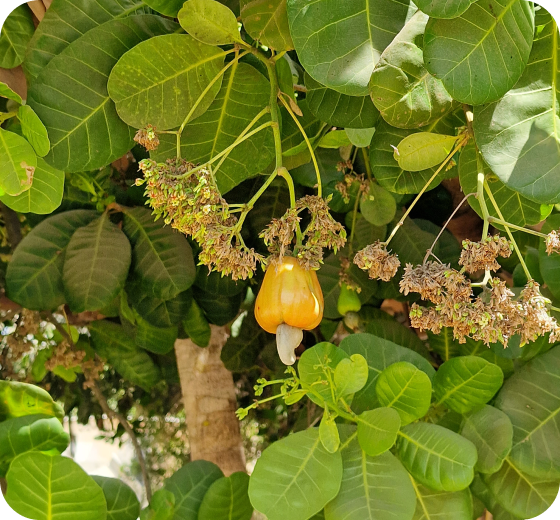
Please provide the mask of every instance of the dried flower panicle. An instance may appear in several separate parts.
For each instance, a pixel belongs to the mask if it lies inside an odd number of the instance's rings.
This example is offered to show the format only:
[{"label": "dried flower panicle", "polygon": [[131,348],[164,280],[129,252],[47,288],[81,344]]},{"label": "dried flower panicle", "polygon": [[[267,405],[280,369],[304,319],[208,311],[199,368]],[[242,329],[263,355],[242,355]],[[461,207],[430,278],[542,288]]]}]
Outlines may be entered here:
[{"label": "dried flower panicle", "polygon": [[339,259],[341,268],[339,272],[339,287],[345,285],[348,289],[354,291],[358,294],[361,294],[362,289],[359,285],[350,278],[349,274],[349,270],[351,265],[349,260],[346,256]]},{"label": "dried flower panicle", "polygon": [[189,175],[187,174],[194,169],[194,165],[182,159],[170,159],[161,164],[149,159],[141,161],[140,166],[145,178],[137,180],[137,184],[146,184],[146,194],[155,215],[163,218],[166,223],[181,232],[192,237],[202,247],[198,257],[202,264],[225,275],[231,275],[234,280],[252,278],[258,262],[265,262],[264,257],[246,246],[241,236],[237,217],[229,212],[229,205],[221,195],[215,183],[214,178],[210,170],[202,168]]},{"label": "dried flower panicle", "polygon": [[143,128],[138,130],[133,140],[143,146],[146,150],[151,151],[155,150],[159,147],[160,141],[157,135],[155,127],[149,124]]},{"label": "dried flower panicle", "polygon": [[345,175],[343,181],[339,182],[335,185],[335,189],[342,195],[343,200],[347,205],[351,200],[350,190],[353,184],[357,182],[359,185],[358,193],[362,192],[365,193],[369,191],[369,187],[370,183],[365,179],[365,175],[352,172]]},{"label": "dried flower panicle", "polygon": [[555,230],[550,232],[547,236],[545,241],[546,247],[546,252],[549,256],[553,253],[560,253],[560,230]]},{"label": "dried flower panicle", "polygon": [[368,272],[370,278],[386,281],[390,281],[396,274],[401,264],[397,256],[388,252],[384,243],[378,241],[367,246],[356,254],[353,261],[361,269]]},{"label": "dried flower panicle", "polygon": [[468,273],[473,273],[483,270],[495,271],[499,270],[501,266],[496,260],[498,256],[508,258],[512,252],[512,247],[509,241],[504,237],[497,235],[489,236],[479,242],[474,242],[467,240],[463,240],[463,249],[458,263],[463,266]]}]

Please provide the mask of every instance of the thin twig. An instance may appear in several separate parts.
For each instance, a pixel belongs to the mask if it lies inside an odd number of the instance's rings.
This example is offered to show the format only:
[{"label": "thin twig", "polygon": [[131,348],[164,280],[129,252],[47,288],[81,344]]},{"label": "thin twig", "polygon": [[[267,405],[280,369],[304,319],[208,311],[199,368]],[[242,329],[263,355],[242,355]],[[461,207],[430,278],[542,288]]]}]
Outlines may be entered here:
[{"label": "thin twig", "polygon": [[476,195],[477,194],[473,192],[465,196],[463,199],[455,209],[442,228],[431,246],[424,257],[423,264],[425,264],[427,260],[432,253],[435,246],[437,242],[449,224],[465,202],[467,201],[469,197]]}]

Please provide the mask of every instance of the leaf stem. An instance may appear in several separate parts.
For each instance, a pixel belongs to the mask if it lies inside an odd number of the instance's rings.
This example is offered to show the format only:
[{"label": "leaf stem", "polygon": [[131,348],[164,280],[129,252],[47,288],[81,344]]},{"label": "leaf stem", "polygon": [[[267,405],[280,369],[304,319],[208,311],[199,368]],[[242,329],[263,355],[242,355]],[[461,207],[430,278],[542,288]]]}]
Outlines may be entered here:
[{"label": "leaf stem", "polygon": [[371,166],[368,150],[364,147],[362,147],[361,150],[364,159],[367,176],[371,183],[372,179],[373,181],[373,176]]},{"label": "leaf stem", "polygon": [[508,226],[509,228],[524,232],[541,238],[546,239],[548,235],[539,232],[532,229],[518,226],[504,221],[498,218],[490,216],[489,219],[490,223],[495,223],[504,226]]},{"label": "leaf stem", "polygon": [[355,234],[355,230],[357,219],[357,215],[360,199],[362,194],[360,190],[357,194],[356,199],[353,210],[352,223],[352,227],[350,236],[349,241],[349,258],[352,259],[353,251],[353,242]]}]

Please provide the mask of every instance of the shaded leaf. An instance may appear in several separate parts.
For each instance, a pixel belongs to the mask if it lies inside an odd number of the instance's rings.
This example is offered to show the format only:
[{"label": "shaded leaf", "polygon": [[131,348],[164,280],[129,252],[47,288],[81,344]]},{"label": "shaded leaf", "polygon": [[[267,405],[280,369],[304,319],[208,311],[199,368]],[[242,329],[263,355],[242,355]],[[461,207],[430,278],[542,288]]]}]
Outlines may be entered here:
[{"label": "shaded leaf", "polygon": [[164,15],[172,18],[176,18],[180,10],[183,6],[185,0],[144,0],[144,3],[150,7],[155,11]]},{"label": "shaded leaf", "polygon": [[370,182],[369,192],[360,199],[360,210],[363,217],[374,226],[381,226],[389,224],[394,218],[396,213],[397,207],[395,199],[387,190],[376,183]]},{"label": "shaded leaf", "polygon": [[47,155],[50,149],[50,143],[47,131],[45,127],[33,109],[28,105],[23,105],[19,107],[18,114],[18,118],[20,122],[22,132],[32,146],[39,157],[43,157]]},{"label": "shaded leaf", "polygon": [[421,10],[433,18],[454,18],[464,13],[470,6],[472,4],[479,0],[417,0],[416,3]]},{"label": "shaded leaf", "polygon": [[170,327],[178,324],[186,317],[191,305],[192,295],[190,291],[185,291],[178,294],[175,298],[168,300],[163,300],[150,296],[143,288],[141,284],[135,283],[127,285],[127,293],[130,295],[133,307],[141,316],[154,326],[163,327]]},{"label": "shaded leaf", "polygon": [[492,512],[493,518],[495,520],[519,520],[519,517],[515,516],[507,511],[496,499],[483,480],[481,475],[476,474],[470,488],[474,498],[480,500],[485,508]]},{"label": "shaded leaf", "polygon": [[385,317],[380,318],[376,318],[368,320],[365,328],[365,332],[384,339],[396,344],[412,350],[416,352],[426,359],[431,363],[433,360],[427,348],[417,334],[407,327],[398,322],[391,317],[388,319]]},{"label": "shaded leaf", "polygon": [[107,520],[137,520],[140,512],[140,504],[134,492],[129,486],[119,479],[100,476],[92,476],[92,478],[102,490],[107,503]]},{"label": "shaded leaf", "polygon": [[174,494],[161,487],[159,490],[154,493],[148,506],[140,513],[140,520],[170,520],[174,514],[176,499]]},{"label": "shaded leaf", "polygon": [[175,341],[178,336],[178,328],[176,325],[171,327],[156,327],[137,314],[136,319],[136,329],[135,342],[137,346],[156,354],[166,354],[173,350]]},{"label": "shaded leaf", "polygon": [[232,297],[226,298],[222,296],[217,296],[207,293],[201,291],[197,291],[196,296],[196,302],[202,309],[208,322],[219,326],[223,326],[233,320],[238,315],[240,307],[245,297],[245,293],[239,293]]},{"label": "shaded leaf", "polygon": [[246,473],[240,472],[236,472],[228,477],[220,478],[213,482],[204,496],[198,514],[198,520],[250,520],[253,512],[253,508],[249,499],[248,494],[249,477]]},{"label": "shaded leaf", "polygon": [[199,41],[206,44],[213,45],[225,45],[243,41],[240,36],[236,18],[232,11],[226,6],[215,0],[190,0],[185,2],[178,14],[178,18],[181,25],[188,33]]},{"label": "shaded leaf", "polygon": [[412,520],[443,520],[447,519],[460,520],[473,520],[473,505],[471,495],[468,489],[456,492],[450,492],[434,491],[417,482],[411,477],[412,482],[416,493],[417,501],[416,511]]},{"label": "shaded leaf", "polygon": [[17,7],[11,12],[5,20],[0,33],[0,68],[11,69],[20,65],[24,60],[27,46],[35,31],[32,12],[28,6],[24,4]]},{"label": "shaded leaf", "polygon": [[211,335],[211,330],[201,308],[197,304],[194,298],[191,302],[187,315],[182,321],[182,325],[184,330],[191,340],[199,347],[207,347],[209,343]]},{"label": "shaded leaf", "polygon": [[460,355],[460,345],[458,341],[453,338],[453,329],[448,327],[444,327],[439,334],[434,334],[428,330],[427,332],[430,348],[439,355],[444,362]]},{"label": "shaded leaf", "polygon": [[[540,240],[539,250],[540,271],[545,283],[552,294],[557,298],[560,296],[560,279],[558,275],[560,268],[560,256],[555,253],[549,256],[546,252],[546,247],[544,242]],[[560,228],[560,215],[551,215],[544,224],[541,230],[542,232],[547,234]]]},{"label": "shaded leaf", "polygon": [[294,49],[289,29],[286,7],[287,0],[240,0],[241,16],[245,29],[250,36],[264,45],[279,52]]},{"label": "shaded leaf", "polygon": [[227,369],[233,372],[239,372],[250,369],[255,365],[258,355],[263,348],[269,337],[267,334],[257,323],[251,311],[243,320],[237,337],[230,336],[226,342],[221,352],[221,359]]}]

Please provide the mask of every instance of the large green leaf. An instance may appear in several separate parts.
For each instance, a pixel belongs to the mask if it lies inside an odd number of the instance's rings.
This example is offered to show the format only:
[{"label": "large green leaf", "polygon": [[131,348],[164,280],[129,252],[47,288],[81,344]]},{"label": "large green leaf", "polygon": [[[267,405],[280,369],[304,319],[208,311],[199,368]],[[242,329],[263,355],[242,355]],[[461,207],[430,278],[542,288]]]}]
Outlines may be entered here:
[{"label": "large green leaf", "polygon": [[454,18],[461,15],[468,9],[470,5],[476,2],[478,0],[416,0],[417,7],[433,18]]},{"label": "large green leaf", "polygon": [[157,354],[166,354],[173,350],[175,341],[178,336],[178,328],[176,325],[171,327],[156,327],[137,314],[136,317],[136,330],[135,341],[136,345],[144,349]]},{"label": "large green leaf", "polygon": [[23,135],[32,146],[39,157],[43,157],[47,155],[50,150],[50,142],[46,128],[33,109],[28,105],[21,105],[18,110],[18,118],[21,125],[21,130]]},{"label": "large green leaf", "polygon": [[185,2],[182,0],[144,0],[144,4],[145,3],[155,11],[164,15],[172,18],[176,18],[179,11]]},{"label": "large green leaf", "polygon": [[147,507],[143,509],[140,515],[140,520],[171,520],[174,513],[176,499],[174,494],[164,488],[161,488],[153,494],[152,499]]},{"label": "large green leaf", "polygon": [[334,126],[346,128],[370,128],[374,127],[379,117],[379,113],[369,96],[348,96],[322,85],[313,79],[309,74],[305,74],[305,85],[307,89],[306,100],[309,109],[319,120],[324,121]]},{"label": "large green leaf", "polygon": [[558,27],[550,15],[541,14],[546,23],[537,34],[528,64],[522,77],[512,90],[496,103],[475,108],[475,132],[477,142],[487,163],[497,176],[510,188],[537,202],[544,203],[557,203],[560,199],[560,155],[559,110],[558,93],[560,89],[560,77],[557,70],[559,46]]},{"label": "large green leaf", "polygon": [[187,315],[182,321],[182,325],[185,332],[196,345],[203,348],[208,346],[211,336],[211,329],[209,324],[205,317],[203,312],[194,299],[191,302]]},{"label": "large green leaf", "polygon": [[8,265],[6,277],[7,296],[27,309],[38,310],[53,310],[65,301],[62,274],[66,250],[71,237],[77,229],[88,224],[99,215],[94,211],[84,210],[74,210],[47,218],[31,231],[21,242],[14,253]]},{"label": "large green leaf", "polygon": [[107,359],[114,367],[116,371],[129,381],[147,390],[157,384],[161,378],[160,371],[146,352],[136,346],[134,340],[120,325],[107,321],[96,321],[89,325],[92,341],[96,351],[101,357]]},{"label": "large green leaf", "polygon": [[124,286],[128,273],[131,261],[131,246],[126,236],[116,225],[112,224],[106,212],[101,217],[84,227],[78,229],[71,238],[67,248],[63,271],[63,281],[66,299],[73,312],[78,312],[99,310],[109,304],[119,293]]},{"label": "large green leaf", "polygon": [[355,438],[341,451],[343,465],[342,482],[338,496],[325,507],[325,520],[390,520],[394,519],[403,520],[411,520],[415,506],[414,492],[407,473],[397,459],[389,451],[377,457],[370,457],[361,448]]},{"label": "large green leaf", "polygon": [[367,455],[375,457],[384,453],[393,447],[396,441],[401,424],[399,413],[394,409],[385,407],[381,407],[363,412],[356,418],[358,424],[357,429],[358,440],[361,448]]},{"label": "large green leaf", "polygon": [[559,489],[558,482],[548,481],[542,478],[532,477],[519,470],[508,457],[498,472],[484,477],[485,482],[495,499],[510,513],[521,518],[533,518],[543,513],[550,507],[557,497]]},{"label": "large green leaf", "polygon": [[57,450],[61,453],[67,448],[70,438],[59,419],[55,417],[51,417],[44,415],[27,415],[22,417],[10,419],[0,423],[0,475],[4,475],[13,459],[19,454],[30,451],[40,452],[53,450]]},{"label": "large green leaf", "polygon": [[4,97],[8,99],[12,100],[19,104],[20,104],[24,103],[20,95],[18,94],[13,90],[5,83],[0,81],[0,97]]},{"label": "large green leaf", "polygon": [[[241,134],[253,119],[270,102],[270,85],[267,79],[251,65],[244,63],[239,63],[228,70],[224,76],[222,85],[215,99],[204,114],[187,125],[182,135],[181,156],[194,163],[204,163],[232,144]],[[215,173],[218,187],[223,195],[243,181],[261,172],[272,160],[274,153],[272,131],[267,128],[243,142],[234,149]],[[176,136],[166,136],[161,139],[160,149],[153,155],[159,161],[175,154],[176,144]],[[263,116],[256,125],[264,124],[270,116]]]},{"label": "large green leaf", "polygon": [[288,25],[288,20],[286,8],[286,0],[240,0],[241,10],[241,16],[245,29],[252,38],[259,41],[264,45],[280,52],[290,50],[294,48]]},{"label": "large green leaf", "polygon": [[454,148],[457,141],[458,137],[453,135],[444,135],[428,132],[418,132],[407,136],[400,142],[397,148],[394,152],[394,156],[401,168],[406,171],[419,172],[438,166],[444,162]]},{"label": "large green leaf", "polygon": [[431,362],[433,360],[428,350],[422,341],[414,331],[393,319],[382,319],[378,318],[369,320],[366,325],[365,332],[392,342],[412,350],[416,352]]},{"label": "large green leaf", "polygon": [[509,512],[497,501],[480,474],[476,474],[473,482],[470,487],[474,499],[480,500],[485,508],[493,514],[493,520],[520,520],[519,517],[515,516]]},{"label": "large green leaf", "polygon": [[[560,298],[560,279],[559,275],[560,269],[560,256],[555,253],[548,255],[546,252],[545,242],[541,241],[539,245],[539,254],[540,272],[549,290],[556,298]],[[548,234],[553,231],[557,231],[560,227],[560,216],[556,214],[549,217],[544,224],[541,231]]]},{"label": "large green leaf", "polygon": [[214,481],[204,496],[198,514],[198,520],[250,520],[253,513],[253,508],[249,499],[248,494],[249,476],[245,473],[241,472],[237,472],[228,477],[224,477]]},{"label": "large green leaf", "polygon": [[196,302],[203,311],[208,322],[219,326],[223,326],[230,322],[238,315],[240,307],[244,299],[244,293],[239,293],[232,297],[228,298],[221,296],[217,296],[201,291],[196,291]]},{"label": "large green leaf", "polygon": [[445,491],[459,491],[469,486],[474,476],[474,468],[477,458],[477,452],[475,447],[470,441],[446,428],[434,424],[424,423],[415,423],[407,426],[400,431],[397,443],[397,452],[401,461],[414,478],[423,484],[434,490]]},{"label": "large green leaf", "polygon": [[89,0],[85,2],[77,3],[73,0],[57,0],[47,11],[40,25],[37,29],[29,45],[23,67],[28,78],[34,80],[53,58],[60,53],[71,43],[95,27],[115,18],[123,18],[133,14],[140,14],[151,12],[141,0],[120,0],[116,2],[112,0]]},{"label": "large green leaf", "polygon": [[[197,273],[195,283],[195,287],[211,295],[216,296],[229,297],[234,296],[244,291],[247,286],[247,281],[240,280],[234,281],[231,277],[223,276],[216,271],[210,272],[205,268],[200,268]],[[263,230],[265,228],[260,228],[259,232]],[[265,197],[267,192],[262,196]]]},{"label": "large green leaf", "polygon": [[391,364],[401,361],[407,361],[427,374],[431,379],[434,375],[435,371],[429,362],[424,358],[411,350],[370,334],[354,334],[345,338],[340,345],[340,349],[349,355],[360,354],[365,357],[368,363],[369,371],[368,381],[365,387],[355,394],[352,405],[354,411],[358,413],[362,411],[371,409],[378,405],[375,389],[378,377]]},{"label": "large green leaf", "polygon": [[534,21],[534,8],[532,3],[521,0],[487,0],[474,3],[460,16],[449,20],[432,18],[426,27],[424,39],[424,57],[427,70],[437,78],[442,80],[447,90],[457,101],[474,105],[492,102],[500,98],[515,85],[521,76],[527,64],[533,41]]},{"label": "large green leaf", "polygon": [[253,368],[256,364],[257,358],[264,345],[274,337],[269,335],[259,326],[254,317],[254,313],[250,311],[250,314],[243,319],[239,333],[236,337],[230,336],[221,351],[221,359],[227,369],[233,372],[241,372]]},{"label": "large green leaf", "polygon": [[185,291],[178,294],[175,298],[168,300],[164,300],[153,297],[138,283],[127,284],[126,290],[131,297],[131,301],[135,310],[145,319],[154,326],[159,327],[170,327],[179,324],[188,314],[192,299],[192,295],[190,291]]},{"label": "large green leaf", "polygon": [[33,176],[37,163],[37,156],[33,148],[26,139],[15,133],[0,128],[0,189],[9,195],[18,195],[24,191],[29,189],[33,180]]},{"label": "large green leaf", "polygon": [[22,213],[49,214],[59,207],[62,201],[65,176],[63,172],[48,165],[42,158],[38,158],[36,167],[33,178],[33,183],[29,189],[18,195],[14,196],[6,195],[0,196],[0,200],[9,207],[15,211]]},{"label": "large green leaf", "polygon": [[[108,87],[109,94],[115,103],[118,114],[126,123],[136,128],[141,128],[149,124],[156,126],[158,130],[166,130],[180,125],[188,114],[201,94],[223,67],[225,53],[219,48],[201,43],[189,35],[170,34],[155,37],[141,43],[124,54],[113,69],[109,78]],[[212,86],[194,112],[193,117],[202,115],[213,101],[221,86],[221,81],[217,80]]]},{"label": "large green leaf", "polygon": [[507,415],[496,408],[487,405],[479,410],[465,414],[465,418],[461,430],[461,435],[470,440],[474,444],[477,449],[478,455],[478,459],[475,469],[480,472],[490,474],[499,470],[503,462],[510,452],[512,447],[513,430],[511,421]]},{"label": "large green leaf", "polygon": [[473,505],[471,495],[468,489],[456,492],[450,492],[434,491],[415,481],[411,478],[416,493],[417,501],[417,505],[413,520],[473,520]]},{"label": "large green leaf", "polygon": [[62,52],[51,60],[32,84],[28,98],[29,104],[37,113],[47,128],[52,147],[46,159],[51,165],[68,172],[77,172],[100,168],[119,158],[133,146],[134,130],[125,124],[118,115],[107,90],[107,83],[111,71],[121,56],[144,40],[176,30],[177,24],[154,15],[140,15],[117,20],[113,20],[93,29],[70,45]]},{"label": "large green leaf", "polygon": [[417,43],[424,31],[429,16],[418,11],[410,20],[383,53],[373,72],[369,85],[371,98],[383,117],[390,125],[401,128],[419,128],[439,119],[452,108],[452,99],[443,86],[442,82],[429,74],[425,68],[422,48]]},{"label": "large green leaf", "polygon": [[155,222],[151,212],[145,208],[137,207],[124,210],[123,230],[128,237],[132,245],[132,269],[134,273],[141,281],[144,288],[150,290],[155,297],[166,300],[173,298],[190,287],[194,282],[196,271],[191,247],[185,237],[167,226],[163,226],[161,221]]},{"label": "large green leaf", "polygon": [[101,488],[73,460],[59,456],[51,456],[40,453],[29,452],[18,456],[12,463],[7,475],[8,489],[5,499],[12,509],[24,517],[36,520],[63,520],[69,518],[77,520],[107,520],[107,504]]},{"label": "large green leaf", "polygon": [[440,356],[444,362],[459,355],[460,351],[460,344],[453,338],[453,329],[444,327],[438,335],[427,331],[430,348]]},{"label": "large green leaf", "polygon": [[31,415],[43,415],[55,417],[61,420],[64,416],[64,411],[61,406],[54,402],[52,398],[46,390],[34,385],[11,381],[0,381],[0,421]]},{"label": "large green leaf", "polygon": [[188,463],[184,466],[165,481],[164,488],[174,494],[175,498],[175,510],[171,520],[198,520],[199,509],[205,495],[213,483],[224,476],[221,470],[216,465],[211,462],[200,460]]},{"label": "large green leaf", "polygon": [[[508,188],[484,163],[484,170],[488,184],[505,220],[510,223],[521,227],[538,224],[542,220],[540,204],[526,198],[518,192]],[[461,152],[459,163],[459,178],[464,195],[477,192],[477,178],[478,172],[475,143],[469,143]],[[483,215],[477,197],[471,196],[468,200],[471,207],[481,216]],[[491,216],[498,218],[496,211],[487,193],[485,192],[486,205]]]},{"label": "large green leaf", "polygon": [[269,520],[306,520],[323,509],[326,504],[336,497],[340,489],[343,471],[341,452],[331,453],[327,452],[320,441],[318,429],[312,428],[288,436],[272,444],[264,450],[255,467],[249,483],[249,496],[255,509],[265,514]]},{"label": "large green leaf", "polygon": [[560,478],[560,455],[556,448],[560,443],[560,388],[558,384],[558,375],[560,371],[560,348],[556,347],[550,351],[532,360],[507,380],[497,397],[495,406],[507,414],[513,425],[513,447],[510,457],[512,462],[523,472],[541,477]]},{"label": "large green leaf", "polygon": [[6,69],[11,69],[16,67],[22,63],[24,59],[27,46],[35,31],[32,12],[28,6],[24,4],[14,9],[4,22],[0,35],[0,67]]},{"label": "large green leaf", "polygon": [[378,376],[375,389],[380,405],[393,408],[400,414],[402,427],[422,417],[428,412],[431,403],[432,385],[429,376],[417,367],[406,361],[401,361],[389,366]]},{"label": "large green leaf", "polygon": [[307,72],[317,81],[344,94],[356,96],[364,96],[368,94],[368,84],[373,70],[381,54],[403,27],[414,8],[409,0],[349,0],[342,2],[335,0],[319,0],[311,3],[307,0],[288,0],[288,14],[290,30],[299,59]]},{"label": "large green leaf", "polygon": [[93,479],[103,491],[107,504],[107,520],[137,520],[140,512],[140,504],[134,491],[120,479],[111,478],[100,476],[92,476]]},{"label": "large green leaf", "polygon": [[487,403],[496,393],[502,385],[504,377],[501,369],[496,365],[476,356],[464,356],[453,358],[441,365],[433,380],[436,399],[458,413],[465,413],[476,407]]}]

